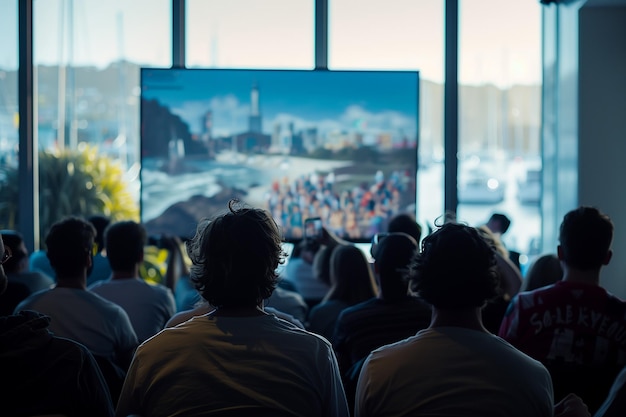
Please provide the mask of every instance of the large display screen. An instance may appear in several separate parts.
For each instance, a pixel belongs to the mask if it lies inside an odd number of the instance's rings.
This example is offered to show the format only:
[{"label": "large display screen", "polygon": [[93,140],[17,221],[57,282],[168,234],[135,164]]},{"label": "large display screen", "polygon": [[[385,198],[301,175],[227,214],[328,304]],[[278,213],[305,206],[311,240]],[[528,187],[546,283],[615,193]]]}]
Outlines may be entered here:
[{"label": "large display screen", "polygon": [[141,217],[150,235],[171,234],[186,238],[194,235],[198,221],[225,211],[230,199],[237,198],[244,204],[269,210],[280,227],[286,241],[297,241],[303,237],[305,219],[313,217],[321,218],[325,227],[341,237],[354,242],[367,241],[376,233],[385,230],[389,218],[399,212],[415,212],[418,131],[419,73],[414,71],[243,70],[217,69],[163,69],[143,68],[141,74]]}]

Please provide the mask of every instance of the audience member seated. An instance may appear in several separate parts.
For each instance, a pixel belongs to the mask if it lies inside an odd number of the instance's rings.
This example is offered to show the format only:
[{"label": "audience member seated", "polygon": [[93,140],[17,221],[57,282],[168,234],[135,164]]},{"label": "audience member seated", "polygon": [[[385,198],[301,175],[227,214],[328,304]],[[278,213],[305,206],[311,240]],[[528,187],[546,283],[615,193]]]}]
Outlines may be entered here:
[{"label": "audience member seated", "polygon": [[528,291],[547,286],[555,283],[561,280],[563,276],[563,270],[561,264],[561,262],[556,254],[544,254],[533,261],[527,271],[522,284],[521,291]]},{"label": "audience member seated", "polygon": [[[110,222],[108,217],[101,215],[92,215],[86,219],[95,227],[96,235],[93,248],[94,254],[92,264],[87,277],[87,286],[97,281],[109,278],[112,272],[109,263],[104,255],[104,246],[103,239],[104,231]],[[48,259],[46,251],[42,249],[34,252],[29,259],[29,266],[32,271],[40,271],[51,277],[55,278],[55,272]]]},{"label": "audience member seated", "polygon": [[415,256],[409,275],[411,289],[432,306],[432,320],[430,326],[410,338],[375,350],[367,357],[358,381],[355,408],[355,416],[421,415],[444,416],[491,416],[524,417],[553,415],[553,398],[550,374],[542,364],[524,354],[486,329],[482,322],[481,309],[485,302],[497,294],[498,281],[494,251],[474,228],[461,224],[447,223],[423,240],[422,252]]},{"label": "audience member seated", "polygon": [[389,222],[387,230],[388,233],[405,233],[412,237],[412,238],[416,240],[418,247],[421,239],[422,230],[421,226],[417,222],[414,215],[407,213],[399,213],[392,217]]},{"label": "audience member seated", "polygon": [[[0,360],[2,388],[2,415],[21,416],[49,415],[111,417],[114,411],[107,385],[93,356],[83,345],[70,340],[54,336],[48,329],[50,318],[33,311],[26,311],[13,316],[0,315]],[[3,243],[3,234],[0,238],[0,248],[1,264],[6,264],[11,258]],[[3,268],[0,264],[0,294],[6,287],[8,279]]]},{"label": "audience member seated", "polygon": [[11,253],[11,257],[4,263],[4,269],[8,277],[8,283],[5,293],[0,295],[0,315],[7,315],[11,314],[17,305],[32,293],[49,288],[54,284],[54,280],[50,277],[39,271],[29,271],[29,255],[22,236],[19,232],[11,230],[2,230],[1,233],[4,241],[5,249]]},{"label": "audience member seated", "polygon": [[87,278],[87,287],[97,282],[110,278],[112,271],[110,264],[105,254],[104,234],[106,229],[111,224],[111,219],[103,215],[93,215],[86,218],[93,225],[96,230],[95,244],[94,248],[93,265],[92,269]]},{"label": "audience member seated", "polygon": [[164,285],[158,284],[151,284],[139,277],[139,269],[144,259],[144,248],[147,241],[145,229],[142,225],[132,221],[122,221],[110,225],[105,232],[105,243],[107,258],[113,272],[111,278],[104,281],[99,281],[89,287],[89,290],[122,307],[128,315],[140,343],[162,330],[166,323],[176,311],[176,305],[172,291]]},{"label": "audience member seated", "polygon": [[265,306],[272,308],[287,314],[297,319],[299,322],[304,323],[308,313],[308,305],[304,299],[299,293],[282,288],[277,286],[270,297],[265,302]]},{"label": "audience member seated", "polygon": [[507,250],[498,238],[485,226],[481,226],[476,229],[488,244],[494,249],[496,258],[497,269],[499,281],[497,296],[487,302],[482,310],[483,325],[492,333],[497,334],[501,323],[508,306],[513,296],[518,293],[521,287],[523,279],[520,271],[509,259]]},{"label": "audience member seated", "polygon": [[377,287],[369,263],[361,250],[354,245],[338,245],[332,251],[330,262],[330,275],[332,286],[322,302],[311,309],[307,323],[307,329],[323,336],[330,340],[332,338],[339,313],[346,308],[377,296]]},{"label": "audience member seated", "polygon": [[418,246],[414,238],[404,233],[391,233],[378,243],[374,265],[375,274],[380,291],[378,296],[345,309],[340,313],[332,341],[344,381],[344,386],[349,403],[353,405],[355,388],[361,366],[366,356],[377,348],[413,336],[416,332],[429,326],[431,318],[431,307],[408,292],[408,283],[404,278],[411,259],[418,250]]},{"label": "audience member seated", "polygon": [[287,285],[301,295],[310,307],[319,303],[327,293],[330,287],[328,281],[321,279],[315,272],[314,265],[314,261],[321,248],[319,242],[314,242],[303,238],[299,243],[295,244],[291,255],[283,271],[280,285],[283,286]]},{"label": "audience member seated", "polygon": [[108,359],[123,369],[127,369],[138,342],[127,313],[119,306],[86,289],[86,278],[92,265],[92,261],[95,230],[92,224],[78,217],[69,217],[59,221],[52,226],[46,238],[47,255],[56,274],[57,283],[54,288],[38,292],[30,296],[17,306],[15,312],[26,310],[35,310],[51,317],[50,330],[57,336],[68,338],[83,344],[96,356]]},{"label": "audience member seated", "polygon": [[55,272],[51,265],[47,257],[46,249],[39,249],[30,254],[29,259],[29,270],[34,271],[38,271],[46,275],[55,279]]},{"label": "audience member seated", "polygon": [[609,394],[598,410],[594,415],[594,417],[624,417],[626,410],[626,367],[624,367],[615,380],[610,390]]},{"label": "audience member seated", "polygon": [[228,212],[200,225],[197,234],[187,245],[189,255],[193,263],[191,275],[203,297],[215,310],[162,331],[139,347],[132,362],[116,412],[117,417],[135,414],[148,416],[180,414],[182,409],[188,415],[276,416],[348,416],[348,409],[332,346],[326,340],[267,313],[263,308],[263,300],[269,297],[277,284],[276,268],[283,259],[279,229],[266,211],[252,208],[236,208],[231,201]]},{"label": "audience member seated", "polygon": [[605,399],[616,376],[626,364],[626,345],[624,341],[624,330],[626,326],[626,302],[607,292],[600,284],[601,268],[610,262],[612,254],[611,246],[614,227],[609,217],[593,207],[582,206],[567,213],[561,224],[557,253],[564,270],[563,279],[552,285],[527,292],[523,292],[514,298],[500,329],[499,335],[530,356],[540,361],[550,370],[557,400],[572,391],[581,397],[593,414]]}]

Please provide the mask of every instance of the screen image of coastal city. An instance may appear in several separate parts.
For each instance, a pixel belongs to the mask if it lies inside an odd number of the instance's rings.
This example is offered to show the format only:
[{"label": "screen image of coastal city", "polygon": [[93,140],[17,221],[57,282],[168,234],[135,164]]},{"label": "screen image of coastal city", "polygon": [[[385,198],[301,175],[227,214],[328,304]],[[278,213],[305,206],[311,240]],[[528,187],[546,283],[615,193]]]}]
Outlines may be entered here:
[{"label": "screen image of coastal city", "polygon": [[415,71],[243,70],[211,69],[157,69],[143,68],[141,74],[141,217],[150,235],[169,234],[187,238],[193,236],[198,222],[228,209],[228,202],[234,198],[246,205],[267,209],[279,225],[285,240],[296,241],[304,237],[304,223],[307,218],[320,217],[326,228],[339,236],[356,242],[369,240],[375,233],[385,230],[390,217],[399,212],[415,212],[418,129],[419,73]]}]

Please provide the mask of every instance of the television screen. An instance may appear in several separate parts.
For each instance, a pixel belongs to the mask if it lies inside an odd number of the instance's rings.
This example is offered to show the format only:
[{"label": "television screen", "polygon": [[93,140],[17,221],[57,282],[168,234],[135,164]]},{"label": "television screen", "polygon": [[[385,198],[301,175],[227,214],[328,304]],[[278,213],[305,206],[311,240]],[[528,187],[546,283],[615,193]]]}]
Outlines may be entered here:
[{"label": "television screen", "polygon": [[390,217],[399,212],[415,212],[417,159],[419,72],[413,71],[248,70],[228,69],[163,69],[143,68],[141,73],[141,217],[150,235],[173,234],[186,239],[194,235],[198,221],[227,209],[228,201],[235,198],[247,205],[267,209],[279,225],[286,241],[297,241],[303,238],[305,219],[319,216],[327,229],[350,241],[363,242],[385,228]]}]

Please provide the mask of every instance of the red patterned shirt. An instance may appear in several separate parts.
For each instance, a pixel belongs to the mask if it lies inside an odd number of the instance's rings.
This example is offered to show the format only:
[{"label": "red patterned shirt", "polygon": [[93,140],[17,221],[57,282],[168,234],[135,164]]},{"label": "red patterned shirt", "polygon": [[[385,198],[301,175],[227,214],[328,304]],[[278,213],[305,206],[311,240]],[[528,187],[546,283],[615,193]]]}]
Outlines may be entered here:
[{"label": "red patterned shirt", "polygon": [[500,327],[499,336],[530,356],[546,364],[557,362],[611,367],[626,364],[626,302],[609,293],[600,286],[577,282],[561,281],[553,285],[532,291],[519,293],[512,301]]}]

